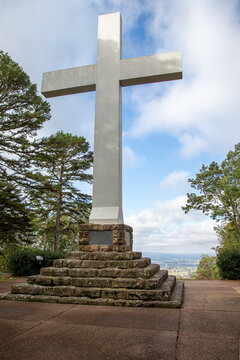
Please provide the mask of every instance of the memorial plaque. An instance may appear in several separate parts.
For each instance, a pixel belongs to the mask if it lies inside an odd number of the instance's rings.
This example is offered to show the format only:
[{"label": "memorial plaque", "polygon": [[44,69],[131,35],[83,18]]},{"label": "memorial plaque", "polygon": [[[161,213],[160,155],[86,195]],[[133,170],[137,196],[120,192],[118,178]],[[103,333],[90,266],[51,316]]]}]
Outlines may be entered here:
[{"label": "memorial plaque", "polygon": [[112,236],[112,231],[90,231],[89,236],[89,245],[113,245]]}]

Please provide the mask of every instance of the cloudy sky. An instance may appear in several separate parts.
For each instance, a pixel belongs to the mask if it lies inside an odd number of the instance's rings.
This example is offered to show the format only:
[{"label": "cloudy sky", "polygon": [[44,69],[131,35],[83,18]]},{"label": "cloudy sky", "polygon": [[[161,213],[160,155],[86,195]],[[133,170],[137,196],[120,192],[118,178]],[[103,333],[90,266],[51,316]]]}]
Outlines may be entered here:
[{"label": "cloudy sky", "polygon": [[[194,176],[203,164],[223,160],[228,152],[239,141],[240,125],[240,0],[130,0],[0,0],[0,48],[9,53],[13,60],[20,64],[40,90],[42,72],[49,71],[96,63],[97,47],[97,15],[120,11],[122,16],[123,30],[123,58],[135,57],[181,50],[183,67],[183,80],[123,88],[123,200],[125,223],[134,226],[134,250],[183,253],[211,253],[211,247],[217,246],[217,239],[213,229],[214,223],[204,215],[195,212],[185,215],[181,209],[186,201],[186,193],[191,191],[187,179]],[[93,147],[95,93],[88,93],[48,99],[52,110],[52,118],[40,132],[38,136],[47,136],[59,130],[85,136]],[[91,192],[91,187],[84,187],[85,190]]]}]

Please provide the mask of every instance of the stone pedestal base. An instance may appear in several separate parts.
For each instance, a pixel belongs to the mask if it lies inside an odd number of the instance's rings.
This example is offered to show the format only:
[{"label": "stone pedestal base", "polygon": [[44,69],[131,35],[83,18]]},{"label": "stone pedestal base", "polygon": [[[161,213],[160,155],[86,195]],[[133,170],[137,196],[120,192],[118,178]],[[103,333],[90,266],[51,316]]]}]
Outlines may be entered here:
[{"label": "stone pedestal base", "polygon": [[79,251],[68,253],[66,259],[55,260],[52,267],[41,269],[41,275],[29,276],[26,284],[14,284],[11,293],[0,295],[0,299],[30,301],[96,305],[136,306],[153,307],[165,307],[172,308],[181,307],[183,299],[183,281],[176,281],[176,276],[169,276],[167,270],[160,270],[159,264],[151,264],[150,258],[142,258],[142,253],[132,251],[132,228],[125,225],[105,225],[87,224],[81,226],[79,245]]},{"label": "stone pedestal base", "polygon": [[133,243],[133,235],[132,237],[133,230],[130,226],[123,224],[109,224],[105,225],[101,224],[81,224],[80,229],[79,250],[82,251],[90,249],[93,251],[99,250],[108,251],[131,251]]}]

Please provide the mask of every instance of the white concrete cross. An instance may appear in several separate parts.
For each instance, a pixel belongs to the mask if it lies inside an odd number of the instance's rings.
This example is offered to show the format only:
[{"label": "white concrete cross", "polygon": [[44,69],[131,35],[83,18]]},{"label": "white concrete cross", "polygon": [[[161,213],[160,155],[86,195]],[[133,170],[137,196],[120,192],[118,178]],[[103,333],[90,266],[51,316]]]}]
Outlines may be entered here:
[{"label": "white concrete cross", "polygon": [[163,54],[127,59],[121,59],[121,17],[120,12],[99,16],[98,21],[98,41],[97,64],[44,73],[42,83],[42,94],[46,97],[52,97],[96,90],[95,117],[94,150],[93,187],[93,204],[89,223],[102,224],[118,224],[123,223],[122,200],[122,134],[121,111],[121,87],[126,86],[172,80],[182,79],[181,56],[179,52]]}]

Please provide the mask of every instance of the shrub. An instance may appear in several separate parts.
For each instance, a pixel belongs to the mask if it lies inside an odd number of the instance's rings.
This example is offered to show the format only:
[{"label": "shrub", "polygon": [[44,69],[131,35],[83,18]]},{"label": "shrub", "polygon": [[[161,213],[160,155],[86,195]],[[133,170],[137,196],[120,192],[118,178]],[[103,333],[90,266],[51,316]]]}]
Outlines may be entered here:
[{"label": "shrub", "polygon": [[7,264],[6,266],[7,259],[4,255],[0,254],[0,273],[6,273],[7,271]]},{"label": "shrub", "polygon": [[240,280],[240,248],[228,248],[224,249],[221,249],[218,254],[217,263],[218,268],[220,274],[223,279],[238,280]]},{"label": "shrub", "polygon": [[6,268],[6,259],[1,253],[0,255],[0,273],[3,272],[3,273],[7,271]]},{"label": "shrub", "polygon": [[[61,251],[56,252],[49,250],[41,250],[34,248],[17,248],[11,252],[8,256],[7,261],[7,266],[8,272],[15,276],[26,276],[39,274],[41,267],[47,267],[52,266],[54,259],[65,258],[65,253]],[[40,265],[36,258],[38,255],[43,257],[43,260]]]}]

